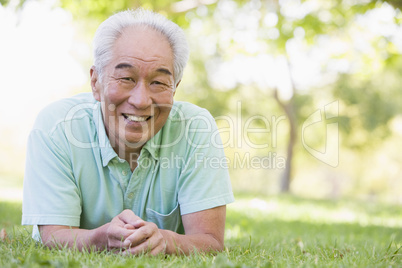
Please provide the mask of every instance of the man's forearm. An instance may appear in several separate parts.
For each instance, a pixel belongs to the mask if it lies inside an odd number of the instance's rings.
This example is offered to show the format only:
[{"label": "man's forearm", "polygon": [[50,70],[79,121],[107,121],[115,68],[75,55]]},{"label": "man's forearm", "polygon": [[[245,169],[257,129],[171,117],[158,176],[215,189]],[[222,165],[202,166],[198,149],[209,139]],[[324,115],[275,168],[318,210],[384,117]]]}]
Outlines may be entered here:
[{"label": "man's forearm", "polygon": [[40,226],[41,235],[43,244],[51,248],[56,247],[62,247],[66,246],[69,248],[76,248],[81,251],[84,249],[88,249],[101,250],[107,249],[108,245],[107,234],[106,236],[109,223],[92,230],[83,229],[64,227],[66,226]]},{"label": "man's forearm", "polygon": [[169,230],[160,230],[166,242],[166,254],[185,254],[187,255],[194,251],[206,252],[213,251],[222,251],[225,245],[217,239],[211,234],[201,234],[181,235]]},{"label": "man's forearm", "polygon": [[[84,249],[91,250],[103,250],[108,249],[107,231],[109,223],[92,230],[73,228],[69,228],[57,226],[41,226],[42,241],[47,247],[55,248],[67,246],[69,248],[75,248],[81,251]],[[223,250],[223,243],[221,243],[211,235],[205,234],[181,235],[169,230],[160,230],[166,242],[166,254],[189,254],[193,251],[201,251],[205,252],[212,251],[219,251]]]},{"label": "man's forearm", "polygon": [[50,247],[68,246],[69,248],[102,250],[106,249],[111,250],[127,250],[133,254],[138,254],[147,250],[151,250],[150,254],[154,255],[164,252],[168,254],[189,254],[194,251],[208,252],[211,251],[221,251],[224,247],[224,228],[226,207],[222,206],[202,211],[189,214],[182,216],[184,228],[186,231],[186,235],[181,235],[169,230],[159,229],[155,223],[143,221],[130,210],[125,210],[121,213],[113,218],[111,222],[92,230],[80,229],[76,227],[71,228],[66,226],[39,226],[43,243]]}]

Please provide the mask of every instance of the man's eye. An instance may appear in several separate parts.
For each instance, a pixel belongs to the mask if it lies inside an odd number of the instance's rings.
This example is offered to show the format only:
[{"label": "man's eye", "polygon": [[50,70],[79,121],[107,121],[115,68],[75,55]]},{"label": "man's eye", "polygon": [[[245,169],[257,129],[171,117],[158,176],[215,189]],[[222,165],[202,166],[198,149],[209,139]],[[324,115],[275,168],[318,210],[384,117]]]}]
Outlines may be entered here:
[{"label": "man's eye", "polygon": [[134,82],[134,80],[132,78],[128,77],[122,77],[121,80],[126,81]]},{"label": "man's eye", "polygon": [[161,85],[165,85],[161,82],[157,81],[153,81],[152,84]]}]

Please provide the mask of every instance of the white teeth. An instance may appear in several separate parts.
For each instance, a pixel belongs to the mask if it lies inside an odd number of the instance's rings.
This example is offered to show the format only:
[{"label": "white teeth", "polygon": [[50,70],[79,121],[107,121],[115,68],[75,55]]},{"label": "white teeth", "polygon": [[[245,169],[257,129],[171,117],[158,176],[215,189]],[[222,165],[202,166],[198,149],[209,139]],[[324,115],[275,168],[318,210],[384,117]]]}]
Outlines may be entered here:
[{"label": "white teeth", "polygon": [[131,121],[142,122],[146,121],[149,117],[142,117],[131,115],[125,115],[127,119]]}]

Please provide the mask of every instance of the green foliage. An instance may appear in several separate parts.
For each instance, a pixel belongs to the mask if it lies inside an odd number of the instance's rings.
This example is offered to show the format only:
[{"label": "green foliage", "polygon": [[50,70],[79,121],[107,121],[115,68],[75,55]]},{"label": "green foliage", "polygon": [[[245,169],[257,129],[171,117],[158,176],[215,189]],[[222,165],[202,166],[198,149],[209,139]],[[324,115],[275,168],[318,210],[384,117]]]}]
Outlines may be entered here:
[{"label": "green foliage", "polygon": [[188,81],[188,82],[183,81],[177,90],[175,97],[176,100],[181,100],[193,103],[207,109],[214,117],[226,114],[231,111],[230,102],[232,96],[238,96],[238,92],[235,88],[227,91],[221,91],[218,89],[212,87],[208,81],[208,76],[204,60],[200,58],[197,54],[193,54],[191,60],[190,58],[191,63],[192,73],[186,73],[186,76],[182,79]]},{"label": "green foliage", "polygon": [[396,8],[402,9],[402,1],[400,0],[379,0],[382,2],[386,2],[395,7]]},{"label": "green foliage", "polygon": [[[228,44],[218,41],[225,29],[231,29],[233,33],[252,30],[246,23],[240,25],[235,19],[225,17],[225,11],[218,2],[207,5],[195,2],[178,12],[174,7],[177,1],[156,0],[152,1],[127,0],[107,1],[94,1],[61,0],[61,6],[70,11],[79,20],[91,21],[99,23],[115,12],[129,8],[143,7],[152,9],[164,14],[184,28],[188,28],[191,23],[196,20],[202,20],[204,29],[200,40],[199,35],[191,46],[195,52],[190,56],[191,81],[182,84],[178,92],[178,99],[183,99],[207,108],[214,115],[228,114],[234,110],[232,100],[236,98],[249,103],[257,101],[253,96],[241,93],[247,86],[256,87],[264,95],[271,88],[262,88],[252,83],[246,86],[239,84],[230,89],[220,90],[211,85],[208,63],[220,64],[229,60],[239,54],[251,56],[235,38],[235,33],[230,36],[231,40]],[[231,1],[234,6],[234,16],[258,11],[258,35],[254,41],[261,44],[261,48],[254,55],[266,53],[276,56],[281,55],[288,56],[287,46],[289,40],[294,39],[294,30],[298,27],[304,30],[304,40],[313,51],[320,36],[343,36],[347,39],[349,27],[353,26],[357,16],[364,14],[381,5],[381,2],[388,2],[396,7],[400,7],[400,1],[356,1],[352,2],[340,0],[334,1],[318,1],[320,8],[311,10],[301,17],[290,17],[284,10],[285,3],[270,1],[262,1],[254,5],[248,1]],[[381,91],[373,89],[376,85],[370,81],[356,82],[356,74],[348,73],[339,77],[333,88],[333,95],[340,98],[347,105],[356,106],[362,119],[358,125],[361,131],[371,132],[377,128],[382,133],[381,137],[387,137],[387,122],[400,112],[395,107],[398,103],[389,104],[388,96]],[[308,116],[300,113],[313,104],[315,97],[304,93],[302,99],[296,93],[293,103],[299,123]],[[384,39],[387,44],[385,63],[393,68],[401,68],[402,62],[398,58],[397,50],[393,49],[391,40]],[[265,35],[270,28],[264,25],[264,17],[269,12],[276,14],[278,21],[272,28],[278,29],[279,34],[278,38],[269,40]],[[208,42],[214,42],[215,52],[212,56],[202,53],[203,41],[204,37],[208,37]],[[352,120],[350,115],[342,115],[340,121],[346,137],[350,134],[350,124]],[[323,11],[327,12],[328,19],[323,19]],[[199,8],[205,8],[206,12],[199,12]],[[341,55],[340,58],[350,57],[350,55]],[[376,78],[381,81],[381,74]],[[264,103],[258,104],[263,109]],[[309,1],[301,1],[303,5]],[[264,99],[272,97],[268,94]],[[380,51],[381,47],[375,47]],[[265,113],[271,112],[266,109]]]},{"label": "green foliage", "polygon": [[[213,79],[216,75],[214,67],[223,65],[239,58],[257,58],[261,55],[268,55],[274,59],[282,57],[287,59],[290,67],[297,61],[289,51],[289,45],[297,39],[297,48],[308,56],[317,53],[331,53],[321,43],[322,39],[334,40],[335,46],[339,43],[347,47],[324,58],[315,77],[308,79],[315,80],[327,80],[315,87],[302,88],[295,83],[295,91],[289,103],[293,105],[299,132],[304,121],[325,103],[339,100],[340,106],[338,121],[341,134],[342,147],[339,152],[350,149],[357,155],[379,147],[398,134],[392,124],[402,112],[402,95],[400,89],[402,82],[402,59],[398,42],[385,31],[371,32],[358,23],[358,18],[365,17],[382,7],[390,7],[384,1],[401,8],[401,1],[394,0],[386,1],[347,0],[291,1],[248,1],[242,0],[228,1],[183,1],[179,3],[186,4],[184,8],[177,9],[178,1],[155,0],[151,1],[127,0],[105,1],[90,0],[86,1],[70,0],[60,0],[60,5],[71,12],[85,37],[92,36],[99,23],[115,12],[129,8],[141,7],[152,9],[163,14],[177,23],[186,30],[189,37],[191,52],[189,65],[174,99],[188,101],[206,108],[215,116],[230,116],[236,120],[245,120],[258,114],[270,119],[273,114],[278,117],[286,114],[272,96],[275,86],[269,83],[259,84],[255,81],[238,79],[242,74],[228,74],[225,79],[233,81],[232,86],[215,85]],[[329,171],[352,180],[362,180],[369,174],[354,172],[347,168]],[[286,142],[289,129],[286,125],[279,134],[279,146],[268,149],[283,154],[286,149]],[[296,158],[295,177],[302,173],[306,166],[313,167],[318,162],[312,158],[301,165]],[[349,67],[342,71],[328,71],[332,59],[348,63]],[[369,52],[356,46],[356,32],[374,36],[360,42]],[[265,142],[271,134],[261,133],[252,137],[257,144]],[[309,6],[301,16],[286,12],[286,5],[292,5],[292,10],[301,10]],[[401,27],[402,13],[396,10],[394,16],[395,27]],[[301,145],[295,144],[295,157],[304,156],[306,152]],[[383,185],[392,185],[393,177],[387,177],[379,172],[378,179],[384,180]],[[311,135],[318,144],[325,144],[324,135]],[[265,174],[260,176],[278,176],[280,170],[273,171],[265,170]],[[266,155],[266,150],[249,150],[254,155]],[[237,104],[242,101],[241,118],[237,118]],[[266,23],[267,14],[275,17],[274,22]],[[255,127],[264,127],[264,122],[255,120]],[[252,170],[248,176],[256,177],[260,170]],[[231,154],[236,149],[243,153],[249,148],[232,148]],[[247,38],[255,45],[251,50],[247,46]],[[368,162],[375,162],[375,153],[371,153],[372,159],[367,159]],[[233,170],[232,175],[236,176],[243,171]],[[10,1],[0,0],[1,4],[5,5]],[[247,23],[254,19],[257,23]],[[272,69],[265,72],[269,76]],[[306,56],[306,65],[310,59]]]},{"label": "green foliage", "polygon": [[60,0],[61,6],[62,7],[70,11],[77,19],[83,20],[94,20],[99,23],[115,13],[127,9],[134,9],[140,7],[153,10],[167,15],[169,14],[169,18],[171,19],[183,27],[186,23],[186,20],[184,18],[184,14],[180,13],[173,13],[171,9],[173,4],[178,1],[168,0],[155,0],[151,1],[131,0],[102,1],[92,0],[80,1],[74,0]]},{"label": "green foliage", "polygon": [[[190,256],[159,256],[155,257],[143,256],[123,256],[106,252],[80,252],[68,249],[52,250],[34,242],[30,237],[30,231],[19,225],[21,204],[0,203],[0,228],[4,228],[4,219],[11,216],[13,226],[8,225],[6,229],[10,237],[0,242],[0,267],[87,267],[99,266],[108,267],[290,267],[309,266],[318,267],[365,267],[369,266],[382,267],[397,267],[402,264],[401,243],[402,239],[400,207],[348,200],[334,201],[317,201],[287,196],[256,198],[256,197],[238,197],[237,205],[230,205],[227,213],[226,248],[223,252],[215,254],[205,254],[195,253]],[[351,214],[357,217],[351,220]]]},{"label": "green foliage", "polygon": [[0,202],[0,229],[3,228],[9,228],[15,225],[19,225],[21,222],[22,209],[20,203],[2,202]]},{"label": "green foliage", "polygon": [[0,0],[0,5],[2,6],[6,6],[10,4],[10,2],[14,2],[15,6],[17,9],[21,8],[24,4],[26,0],[10,1],[12,0]]},{"label": "green foliage", "polygon": [[[389,123],[394,117],[402,112],[401,103],[402,105],[402,97],[400,93],[400,85],[402,81],[399,74],[400,67],[387,68],[382,72],[369,77],[365,77],[358,79],[354,76],[347,74],[341,75],[336,84],[333,91],[334,97],[343,101],[345,109],[342,112],[343,115],[339,118],[341,129],[350,139],[346,141],[348,146],[357,147],[372,145],[377,145],[391,134]],[[368,137],[365,139],[352,139],[357,132]],[[390,57],[389,64],[393,64],[400,61],[400,57]],[[368,131],[363,134],[363,129]]]}]

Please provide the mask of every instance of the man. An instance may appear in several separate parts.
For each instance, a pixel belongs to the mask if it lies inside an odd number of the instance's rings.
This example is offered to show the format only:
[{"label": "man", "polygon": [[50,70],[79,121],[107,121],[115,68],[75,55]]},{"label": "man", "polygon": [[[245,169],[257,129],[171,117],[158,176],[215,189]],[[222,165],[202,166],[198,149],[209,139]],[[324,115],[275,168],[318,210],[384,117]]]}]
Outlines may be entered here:
[{"label": "man", "polygon": [[[188,56],[188,48],[183,32],[176,24],[153,12],[140,9],[117,13],[101,24],[96,33],[94,41],[94,66],[90,69],[92,93],[85,93],[59,101],[47,107],[39,114],[29,138],[24,189],[22,225],[34,225],[33,237],[51,247],[63,246],[118,251],[133,254],[148,253],[187,254],[194,250],[202,251],[223,250],[226,204],[234,201],[219,135],[213,117],[205,110],[189,103],[172,101],[175,91],[180,82]],[[208,162],[212,159],[216,160],[213,165]]]}]

